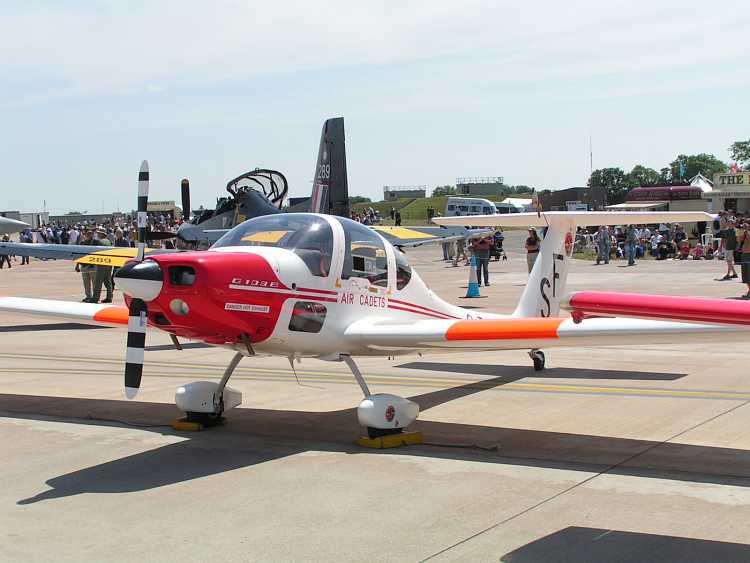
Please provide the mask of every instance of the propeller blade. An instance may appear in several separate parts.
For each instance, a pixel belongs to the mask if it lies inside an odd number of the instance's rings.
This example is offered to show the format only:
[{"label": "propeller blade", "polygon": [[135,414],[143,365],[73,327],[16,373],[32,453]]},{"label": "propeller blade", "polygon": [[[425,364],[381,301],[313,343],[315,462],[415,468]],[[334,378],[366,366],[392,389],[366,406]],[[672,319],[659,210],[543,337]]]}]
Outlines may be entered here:
[{"label": "propeller blade", "polygon": [[146,303],[139,299],[132,299],[129,307],[128,330],[126,354],[125,375],[125,391],[128,399],[133,399],[138,392],[140,385],[143,369],[145,340],[147,321],[147,310]]},{"label": "propeller blade", "polygon": [[190,193],[189,180],[185,178],[181,182],[182,209],[183,217],[183,221],[188,222],[190,219],[191,212],[190,203]]},{"label": "propeller blade", "polygon": [[138,178],[138,195],[137,216],[138,238],[138,253],[136,259],[141,262],[144,257],[148,221],[147,210],[149,190],[149,168],[148,163],[145,159],[141,165]]},{"label": "propeller blade", "polygon": [[[129,309],[128,330],[126,349],[126,361],[124,378],[126,397],[130,399],[134,398],[138,392],[140,385],[143,369],[144,353],[147,319],[147,307],[145,302],[140,299],[132,298]],[[137,226],[138,230],[138,249],[136,261],[142,262],[144,258],[148,223],[147,211],[149,188],[149,168],[147,160],[143,160],[138,174]]]}]

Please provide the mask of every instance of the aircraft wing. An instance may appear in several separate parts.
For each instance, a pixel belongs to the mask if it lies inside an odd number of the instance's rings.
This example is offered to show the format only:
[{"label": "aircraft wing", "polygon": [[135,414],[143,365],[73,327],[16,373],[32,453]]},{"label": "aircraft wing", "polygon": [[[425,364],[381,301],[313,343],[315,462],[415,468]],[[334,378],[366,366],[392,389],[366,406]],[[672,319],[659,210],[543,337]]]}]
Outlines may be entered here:
[{"label": "aircraft wing", "polygon": [[371,226],[395,247],[415,247],[427,244],[437,244],[462,239],[489,236],[495,232],[491,229],[472,229],[461,226],[447,227],[413,226]]},{"label": "aircraft wing", "polygon": [[584,317],[588,314],[636,317],[643,318],[662,318],[683,321],[735,324],[740,325],[750,325],[750,301],[734,299],[720,299],[624,293],[589,291],[573,292],[561,303],[561,307],[571,311],[580,318]]},{"label": "aircraft wing", "polygon": [[[105,246],[52,244],[38,243],[20,243],[0,242],[0,254],[52,259],[72,260],[80,264],[86,264],[121,267],[129,260],[134,259],[138,248]],[[147,249],[145,254],[161,254],[178,252],[178,250],[164,249]]]},{"label": "aircraft wing", "polygon": [[356,322],[349,326],[345,333],[346,338],[372,350],[478,350],[543,349],[555,347],[575,347],[660,344],[669,343],[706,343],[706,335],[717,335],[724,341],[746,341],[750,335],[750,328],[726,325],[673,322],[639,319],[607,318],[590,318],[577,323],[573,318],[521,318],[509,317],[500,319],[430,320],[405,323],[398,323],[391,321],[375,322],[365,319]]},{"label": "aircraft wing", "polygon": [[0,296],[0,311],[4,311],[61,318],[85,322],[89,324],[103,324],[113,326],[128,325],[128,307],[122,306],[42,299],[5,296]]}]

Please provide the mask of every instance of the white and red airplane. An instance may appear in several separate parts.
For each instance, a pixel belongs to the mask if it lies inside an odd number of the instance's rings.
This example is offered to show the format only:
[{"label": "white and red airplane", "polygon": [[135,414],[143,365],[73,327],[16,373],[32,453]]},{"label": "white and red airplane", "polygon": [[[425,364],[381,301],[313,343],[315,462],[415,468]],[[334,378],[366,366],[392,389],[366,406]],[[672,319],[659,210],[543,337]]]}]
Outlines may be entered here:
[{"label": "white and red airplane", "polygon": [[[723,340],[748,340],[749,328],[739,326],[613,318],[586,318],[579,322],[559,314],[576,227],[605,224],[706,221],[707,214],[697,212],[653,213],[552,212],[473,217],[471,222],[488,226],[549,226],[539,256],[515,312],[509,316],[469,311],[444,301],[431,291],[409,264],[406,256],[375,230],[345,218],[311,213],[269,215],[248,220],[229,231],[207,251],[144,256],[141,248],[136,259],[117,271],[116,278],[130,308],[124,307],[0,296],[0,310],[49,315],[112,325],[128,324],[125,383],[128,398],[134,397],[141,382],[146,325],[168,332],[178,348],[180,338],[197,340],[236,351],[220,382],[202,381],[182,385],[176,392],[176,405],[195,421],[213,420],[241,402],[241,394],[225,385],[242,357],[260,354],[285,356],[292,362],[302,357],[345,362],[365,395],[358,409],[358,419],[372,437],[400,432],[418,417],[419,406],[393,394],[372,393],[353,359],[359,356],[393,356],[413,353],[518,350],[528,350],[537,371],[544,368],[543,348],[702,342],[707,334],[720,334]],[[149,173],[145,161],[139,176],[139,214],[145,218]],[[467,218],[438,218],[444,224],[459,224]]]}]

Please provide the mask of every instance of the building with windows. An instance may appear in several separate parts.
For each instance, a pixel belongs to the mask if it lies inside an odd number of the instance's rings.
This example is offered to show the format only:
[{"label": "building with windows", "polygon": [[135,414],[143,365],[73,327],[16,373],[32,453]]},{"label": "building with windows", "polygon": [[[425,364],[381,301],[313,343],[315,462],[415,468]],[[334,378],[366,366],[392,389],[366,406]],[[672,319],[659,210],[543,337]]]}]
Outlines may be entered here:
[{"label": "building with windows", "polygon": [[[612,211],[709,211],[707,201],[704,197],[705,193],[711,190],[711,183],[706,178],[699,174],[692,179],[690,184],[643,186],[632,189],[627,195],[625,203],[607,206],[606,209]],[[682,224],[688,234],[705,233],[705,222],[701,222],[701,226],[697,223],[688,223]]]},{"label": "building with windows", "polygon": [[384,196],[384,201],[391,201],[404,198],[422,198],[426,197],[427,186],[423,185],[403,186],[383,186]]},{"label": "building with windows", "polygon": [[468,197],[495,196],[501,196],[505,187],[503,181],[503,177],[460,177],[456,179],[456,195]]},{"label": "building with windows", "polygon": [[676,185],[672,184],[636,187],[627,194],[625,203],[607,206],[606,210],[617,211],[710,211],[705,195],[712,192],[712,183],[699,174],[692,179],[689,184]]},{"label": "building with windows", "polygon": [[546,190],[539,192],[538,196],[539,202],[543,210],[549,211],[603,210],[607,205],[607,189],[603,187],[594,186],[596,187],[574,187],[566,189],[556,190]]}]

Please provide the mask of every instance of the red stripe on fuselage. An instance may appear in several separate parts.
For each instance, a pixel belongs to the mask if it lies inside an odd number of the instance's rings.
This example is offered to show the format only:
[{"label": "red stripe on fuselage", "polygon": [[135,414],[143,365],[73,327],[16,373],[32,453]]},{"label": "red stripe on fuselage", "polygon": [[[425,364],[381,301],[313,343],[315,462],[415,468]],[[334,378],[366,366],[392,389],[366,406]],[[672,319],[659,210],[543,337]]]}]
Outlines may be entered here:
[{"label": "red stripe on fuselage", "polygon": [[407,308],[389,304],[388,307],[390,309],[394,309],[398,310],[427,316],[433,318],[444,320],[451,320],[445,316],[441,316],[423,311],[415,310]]},{"label": "red stripe on fuselage", "polygon": [[420,305],[407,302],[401,300],[393,299],[389,299],[389,303],[395,303],[415,308],[420,309],[443,316],[447,318],[459,319],[461,317],[456,317],[446,313],[428,308]]},{"label": "red stripe on fuselage", "polygon": [[331,295],[338,295],[338,292],[329,290],[309,288],[297,287],[297,291],[315,293],[319,293]]}]

